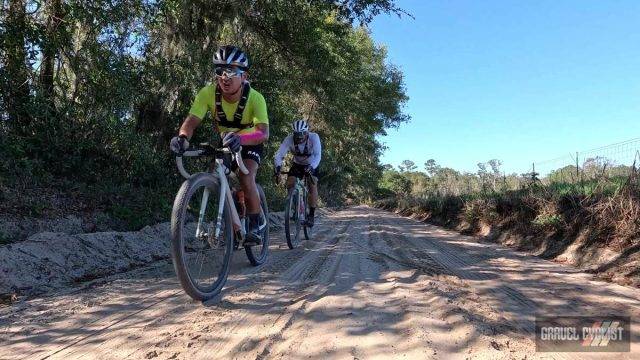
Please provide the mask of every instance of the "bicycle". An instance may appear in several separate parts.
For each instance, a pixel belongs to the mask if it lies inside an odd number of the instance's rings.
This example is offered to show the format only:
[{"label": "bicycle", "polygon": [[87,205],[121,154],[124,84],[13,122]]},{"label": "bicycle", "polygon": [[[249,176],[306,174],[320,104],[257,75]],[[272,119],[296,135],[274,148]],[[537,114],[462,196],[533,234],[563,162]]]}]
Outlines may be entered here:
[{"label": "bicycle", "polygon": [[[263,189],[258,185],[263,223],[262,244],[255,246],[244,246],[244,240],[248,229],[242,192],[235,187],[230,187],[230,180],[236,182],[236,173],[230,170],[236,165],[242,173],[249,174],[239,153],[234,154],[227,148],[216,148],[204,142],[199,148],[190,148],[181,155],[176,156],[176,164],[181,175],[186,179],[182,184],[174,201],[171,219],[171,253],[174,266],[179,281],[185,292],[195,300],[205,301],[214,297],[220,293],[228,277],[233,250],[244,248],[246,255],[253,266],[263,265],[268,256],[269,240],[268,209]],[[182,157],[215,157],[208,172],[202,172],[191,175],[184,169]],[[193,259],[196,264],[190,264]]]},{"label": "bicycle", "polygon": [[[286,206],[284,216],[284,225],[287,243],[290,249],[297,247],[300,241],[300,230],[302,227],[306,240],[311,240],[313,227],[307,226],[306,222],[309,212],[309,208],[307,200],[308,192],[305,182],[314,180],[306,175],[304,180],[288,172],[280,172],[283,174],[294,176],[295,180],[294,186],[285,200]],[[293,221],[295,225],[295,236],[292,232],[293,228],[291,222]]]}]

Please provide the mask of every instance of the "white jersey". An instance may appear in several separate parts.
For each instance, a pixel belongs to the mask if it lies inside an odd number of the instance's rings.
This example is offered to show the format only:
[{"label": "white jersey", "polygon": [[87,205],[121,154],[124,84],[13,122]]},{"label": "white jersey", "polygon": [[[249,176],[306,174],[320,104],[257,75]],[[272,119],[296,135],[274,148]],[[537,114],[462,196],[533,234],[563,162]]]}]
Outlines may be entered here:
[{"label": "white jersey", "polygon": [[316,170],[321,160],[321,144],[319,134],[310,131],[306,141],[300,144],[294,145],[293,134],[286,137],[280,146],[278,151],[275,156],[275,166],[277,167],[281,166],[285,156],[289,151],[294,155],[293,159],[294,163],[301,165],[309,165]]}]

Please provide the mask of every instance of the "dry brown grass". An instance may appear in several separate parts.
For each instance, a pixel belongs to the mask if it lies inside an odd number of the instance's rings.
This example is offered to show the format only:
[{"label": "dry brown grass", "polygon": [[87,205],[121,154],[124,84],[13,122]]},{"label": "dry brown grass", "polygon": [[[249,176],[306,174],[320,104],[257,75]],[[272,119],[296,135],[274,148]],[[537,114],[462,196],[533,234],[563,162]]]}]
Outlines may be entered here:
[{"label": "dry brown grass", "polygon": [[406,215],[420,214],[433,222],[453,228],[463,229],[470,233],[479,233],[488,226],[503,231],[508,231],[528,237],[549,238],[561,239],[569,244],[581,234],[587,238],[586,247],[606,247],[618,252],[640,243],[640,187],[635,179],[631,178],[624,185],[616,189],[612,195],[606,179],[602,179],[591,187],[589,194],[561,194],[550,188],[539,187],[518,191],[467,198],[459,197],[445,197],[419,200],[406,198],[390,199],[378,202],[377,206],[389,210],[394,210]]}]

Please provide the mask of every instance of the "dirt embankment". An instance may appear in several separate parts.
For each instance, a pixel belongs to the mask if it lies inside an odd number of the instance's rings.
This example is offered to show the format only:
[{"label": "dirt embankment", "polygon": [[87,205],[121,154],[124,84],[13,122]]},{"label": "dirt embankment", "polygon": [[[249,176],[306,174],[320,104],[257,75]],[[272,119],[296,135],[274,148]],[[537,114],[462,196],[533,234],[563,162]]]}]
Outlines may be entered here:
[{"label": "dirt embankment", "polygon": [[[42,294],[78,283],[130,270],[170,256],[169,222],[145,227],[139,231],[123,232],[109,231],[83,234],[78,221],[71,221],[78,226],[65,226],[63,232],[40,232],[30,236],[23,241],[0,246],[0,303],[12,302],[23,296],[32,296]],[[273,230],[279,228],[282,221],[282,213],[270,213],[270,225]]]},{"label": "dirt embankment", "polygon": [[510,194],[481,199],[465,200],[453,197],[430,201],[388,199],[375,204],[380,208],[459,231],[464,234],[477,236],[486,241],[496,242],[543,258],[569,264],[594,275],[601,279],[640,288],[640,201],[635,193],[623,192],[612,196],[589,197],[565,196],[546,196],[542,194]]}]

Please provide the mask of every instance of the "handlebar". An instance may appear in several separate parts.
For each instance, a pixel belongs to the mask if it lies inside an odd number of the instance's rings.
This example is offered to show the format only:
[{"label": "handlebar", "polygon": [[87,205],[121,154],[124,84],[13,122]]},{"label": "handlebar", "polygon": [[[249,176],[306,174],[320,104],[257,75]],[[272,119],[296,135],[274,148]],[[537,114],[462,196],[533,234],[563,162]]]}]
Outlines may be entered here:
[{"label": "handlebar", "polygon": [[242,146],[239,151],[235,154],[235,158],[240,170],[243,174],[248,175],[249,173],[249,171],[244,164],[243,161],[241,154],[241,152]]},{"label": "handlebar", "polygon": [[[241,154],[242,147],[239,149],[241,150],[234,154],[227,148],[214,148],[211,147],[207,148],[193,148],[189,149],[180,155],[176,155],[176,163],[179,171],[182,176],[187,179],[192,176],[185,170],[182,159],[183,156],[188,157],[196,157],[210,155],[218,153],[229,153],[233,154],[240,170],[245,175],[249,174],[249,171],[244,164]],[[201,146],[208,146],[208,144],[201,144]]]},{"label": "handlebar", "polygon": [[[308,178],[311,183],[311,184],[315,184],[317,182],[314,180],[314,176],[312,176],[308,174],[304,174],[303,178]],[[290,170],[288,171],[281,171],[276,175],[288,175],[295,176],[295,174],[292,174]]]},{"label": "handlebar", "polygon": [[[286,175],[293,175],[293,174],[290,170],[288,171],[280,171],[279,174]],[[307,176],[306,173],[305,176]]]}]

